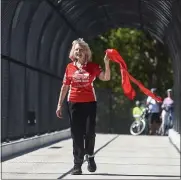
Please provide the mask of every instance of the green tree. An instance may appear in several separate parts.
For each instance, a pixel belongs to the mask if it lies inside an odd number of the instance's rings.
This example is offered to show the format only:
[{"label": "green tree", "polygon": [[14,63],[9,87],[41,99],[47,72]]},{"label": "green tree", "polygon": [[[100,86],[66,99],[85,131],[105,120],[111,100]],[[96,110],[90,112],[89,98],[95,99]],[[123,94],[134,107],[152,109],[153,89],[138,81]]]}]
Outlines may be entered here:
[{"label": "green tree", "polygon": [[[110,31],[95,38],[89,42],[91,48],[93,53],[93,60],[98,63],[104,67],[104,63],[103,59],[105,54],[105,50],[114,48],[118,51],[125,61],[128,67],[128,70],[131,75],[142,82],[147,88],[156,87],[158,88],[159,93],[163,98],[166,89],[172,87],[173,83],[173,74],[171,60],[168,55],[168,53],[164,46],[159,42],[151,37],[150,35],[138,30],[134,29],[119,28],[119,29],[110,30]],[[129,127],[132,122],[132,109],[134,105],[134,101],[129,101],[127,97],[123,93],[121,85],[121,77],[119,67],[119,65],[111,61],[111,81],[105,82],[101,82],[100,80],[96,80],[95,85],[97,88],[108,89],[107,93],[97,90],[98,102],[97,130],[100,132],[127,133],[129,132]],[[135,99],[143,100],[147,97],[140,91],[136,85],[132,84],[135,90],[137,95]],[[112,93],[110,96],[110,89]]]},{"label": "green tree", "polygon": [[[173,72],[172,67],[171,60],[166,49],[161,43],[154,39],[148,34],[138,30],[134,29],[122,28],[114,29],[99,36],[89,42],[90,45],[93,52],[93,57],[94,61],[104,66],[103,61],[106,49],[111,48],[117,49],[120,54],[123,58],[127,64],[129,72],[137,79],[141,81],[145,86],[149,88],[153,87],[157,87],[161,95],[163,96],[166,89],[172,87],[173,83]],[[111,63],[111,81],[105,83],[98,80],[95,82],[96,87],[107,88],[111,88],[113,92],[122,92],[121,85],[121,78],[119,69],[119,65],[115,63]],[[137,87],[133,85],[139,95],[140,93]]]}]

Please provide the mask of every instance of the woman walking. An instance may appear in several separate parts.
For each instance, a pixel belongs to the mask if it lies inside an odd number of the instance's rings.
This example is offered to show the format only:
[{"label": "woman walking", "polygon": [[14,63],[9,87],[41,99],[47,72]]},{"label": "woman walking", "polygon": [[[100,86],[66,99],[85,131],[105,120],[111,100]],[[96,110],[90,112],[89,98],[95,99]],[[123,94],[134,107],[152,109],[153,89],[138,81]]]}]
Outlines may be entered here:
[{"label": "woman walking", "polygon": [[95,91],[94,92],[93,82],[97,76],[101,81],[106,81],[110,80],[110,71],[109,60],[106,54],[104,58],[105,68],[104,72],[98,64],[92,62],[91,49],[90,51],[89,45],[82,39],[80,38],[72,42],[72,48],[69,56],[72,62],[67,65],[64,77],[63,84],[61,88],[57,109],[56,111],[57,117],[62,118],[62,105],[68,91],[68,100],[70,115],[70,122],[71,134],[73,141],[73,147],[74,165],[73,169],[72,174],[77,175],[82,174],[82,170],[81,168],[84,158],[85,154],[88,162],[88,172],[95,172],[97,168],[94,158],[95,135],[96,117],[96,111],[97,107]]}]

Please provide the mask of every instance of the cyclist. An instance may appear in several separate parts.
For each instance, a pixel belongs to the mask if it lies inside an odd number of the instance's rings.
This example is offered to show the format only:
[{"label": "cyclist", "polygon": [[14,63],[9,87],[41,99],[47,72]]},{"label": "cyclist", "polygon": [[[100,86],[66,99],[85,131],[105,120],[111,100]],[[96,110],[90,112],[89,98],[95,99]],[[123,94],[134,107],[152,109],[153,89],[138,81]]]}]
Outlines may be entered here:
[{"label": "cyclist", "polygon": [[136,101],[135,105],[136,104],[137,105],[133,108],[133,112],[132,112],[134,120],[139,120],[139,118],[142,114],[143,113],[143,109],[142,109],[140,101]]}]

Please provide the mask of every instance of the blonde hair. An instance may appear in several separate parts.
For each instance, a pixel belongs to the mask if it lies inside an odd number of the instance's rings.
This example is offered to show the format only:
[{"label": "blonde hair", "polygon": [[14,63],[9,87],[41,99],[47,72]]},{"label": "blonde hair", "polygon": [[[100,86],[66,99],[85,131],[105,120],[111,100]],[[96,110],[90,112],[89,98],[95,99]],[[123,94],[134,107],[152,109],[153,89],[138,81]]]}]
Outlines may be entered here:
[{"label": "blonde hair", "polygon": [[75,61],[76,60],[74,56],[75,45],[78,44],[85,50],[85,55],[87,63],[88,62],[92,61],[92,53],[89,46],[83,39],[84,38],[78,38],[78,39],[73,41],[72,43],[72,47],[70,51],[69,58],[73,61]]}]

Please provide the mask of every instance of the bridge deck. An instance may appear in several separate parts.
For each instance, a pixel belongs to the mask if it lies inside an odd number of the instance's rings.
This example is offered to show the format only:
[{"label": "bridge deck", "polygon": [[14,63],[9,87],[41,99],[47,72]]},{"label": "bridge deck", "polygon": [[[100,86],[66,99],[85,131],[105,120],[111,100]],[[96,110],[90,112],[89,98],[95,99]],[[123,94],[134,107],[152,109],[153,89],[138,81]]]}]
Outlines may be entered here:
[{"label": "bridge deck", "polygon": [[180,179],[180,155],[168,140],[168,137],[154,136],[138,136],[106,134],[108,135],[98,134],[96,141],[96,146],[95,150],[96,154],[96,160],[98,168],[95,173],[89,173],[87,170],[87,162],[84,162],[82,169],[83,169],[83,175],[75,176],[70,175],[71,169],[73,165],[72,158],[72,143],[71,139],[62,141],[47,147],[31,152],[10,160],[6,161],[2,163],[2,179]]}]

